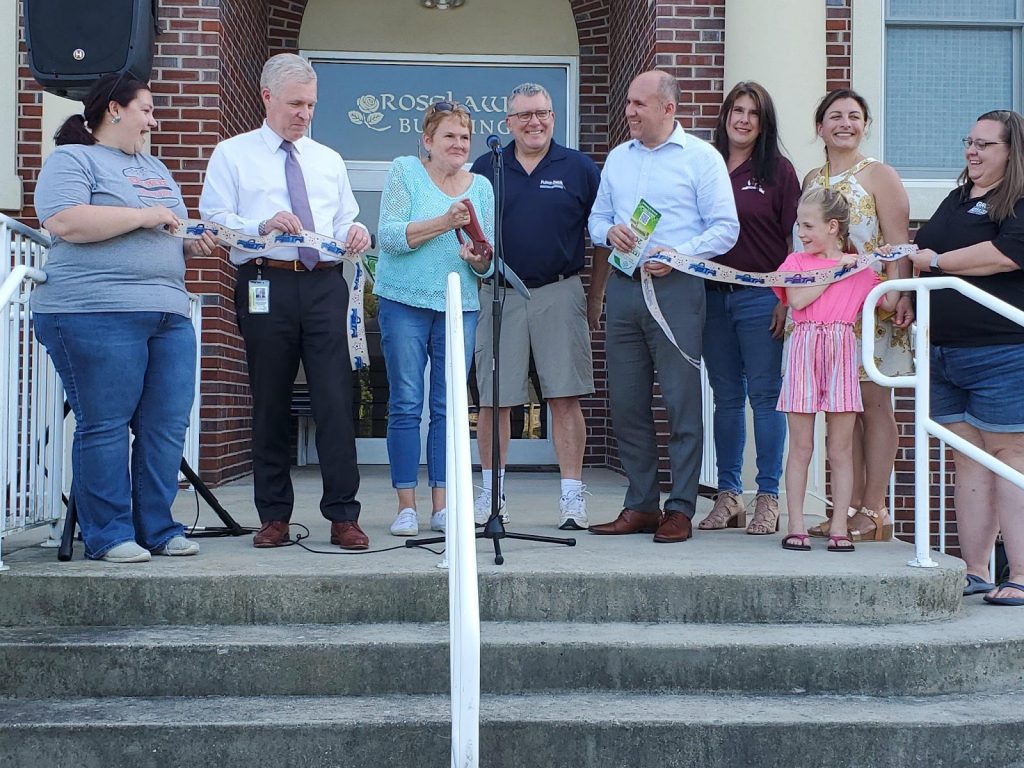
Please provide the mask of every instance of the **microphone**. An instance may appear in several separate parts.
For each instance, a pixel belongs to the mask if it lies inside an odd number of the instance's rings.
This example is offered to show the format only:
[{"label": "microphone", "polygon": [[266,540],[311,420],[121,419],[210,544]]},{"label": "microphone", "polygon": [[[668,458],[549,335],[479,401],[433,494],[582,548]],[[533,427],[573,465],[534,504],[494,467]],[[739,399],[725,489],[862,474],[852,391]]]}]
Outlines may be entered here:
[{"label": "microphone", "polygon": [[487,146],[495,155],[499,155],[503,153],[503,149],[500,138],[495,133],[487,137],[486,142]]}]

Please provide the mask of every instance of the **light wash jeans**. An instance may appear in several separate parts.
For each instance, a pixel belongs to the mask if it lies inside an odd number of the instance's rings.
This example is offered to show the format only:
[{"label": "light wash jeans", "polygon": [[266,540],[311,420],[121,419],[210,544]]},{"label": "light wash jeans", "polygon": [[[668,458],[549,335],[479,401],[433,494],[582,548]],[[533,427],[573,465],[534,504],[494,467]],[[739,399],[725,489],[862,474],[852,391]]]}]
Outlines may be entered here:
[{"label": "light wash jeans", "polygon": [[[378,316],[389,385],[387,444],[393,488],[416,488],[420,453],[420,425],[424,399],[424,373],[429,358],[430,362],[429,422],[426,453],[429,486],[445,487],[446,476],[445,313],[411,306],[380,297]],[[473,356],[479,311],[463,311],[464,347],[467,375]]]}]

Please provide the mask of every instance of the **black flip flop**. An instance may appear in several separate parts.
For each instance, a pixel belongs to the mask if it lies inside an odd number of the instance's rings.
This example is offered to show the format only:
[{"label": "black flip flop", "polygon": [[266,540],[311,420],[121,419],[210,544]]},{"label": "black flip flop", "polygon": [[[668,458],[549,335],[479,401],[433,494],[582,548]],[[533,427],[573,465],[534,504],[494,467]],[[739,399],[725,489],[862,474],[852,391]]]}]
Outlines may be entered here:
[{"label": "black flip flop", "polygon": [[[782,539],[781,545],[783,549],[795,551],[811,551],[812,547],[808,544],[809,536],[807,533],[798,533],[796,534],[789,534]],[[793,540],[799,541],[799,544],[789,543]]]}]

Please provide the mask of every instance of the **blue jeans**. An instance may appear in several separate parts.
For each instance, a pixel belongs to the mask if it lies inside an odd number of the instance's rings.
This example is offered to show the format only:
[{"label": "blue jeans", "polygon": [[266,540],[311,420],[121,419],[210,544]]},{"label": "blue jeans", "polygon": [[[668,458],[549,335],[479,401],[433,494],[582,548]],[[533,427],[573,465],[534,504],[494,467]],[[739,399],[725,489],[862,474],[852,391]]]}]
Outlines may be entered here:
[{"label": "blue jeans", "polygon": [[[393,488],[416,488],[420,453],[420,425],[424,399],[424,374],[428,358],[431,364],[429,407],[430,415],[426,449],[429,486],[444,487],[446,476],[445,313],[411,306],[379,297],[378,317],[389,386],[389,401],[387,443]],[[463,311],[464,351],[467,374],[473,355],[478,311]]]},{"label": "blue jeans", "polygon": [[755,437],[758,493],[777,495],[781,476],[786,429],[786,416],[775,409],[780,394],[783,341],[772,338],[769,330],[773,311],[778,302],[773,292],[766,288],[746,288],[732,292],[708,290],[703,355],[714,397],[714,438],[717,457],[718,490],[741,493],[743,489],[741,476],[746,435],[745,407],[748,396],[752,408]]},{"label": "blue jeans", "polygon": [[[98,558],[118,544],[131,541],[154,551],[185,529],[171,517],[171,505],[177,493],[177,479],[194,392],[196,341],[190,319],[176,314],[153,312],[123,312],[115,313],[34,313],[35,336],[44,344],[63,383],[67,398],[77,420],[72,452],[74,495],[87,557]],[[129,473],[129,427],[133,435]]]}]

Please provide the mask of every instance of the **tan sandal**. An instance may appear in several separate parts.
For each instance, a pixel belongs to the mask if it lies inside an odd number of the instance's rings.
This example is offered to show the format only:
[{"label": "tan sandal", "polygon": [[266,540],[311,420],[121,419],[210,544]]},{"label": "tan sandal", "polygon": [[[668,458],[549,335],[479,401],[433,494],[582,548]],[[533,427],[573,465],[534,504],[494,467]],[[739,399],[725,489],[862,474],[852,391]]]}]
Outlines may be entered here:
[{"label": "tan sandal", "polygon": [[755,504],[755,510],[752,520],[746,528],[746,533],[752,535],[768,535],[779,532],[779,510],[777,498],[767,494],[757,494]]},{"label": "tan sandal", "polygon": [[[891,540],[893,536],[893,525],[887,507],[883,506],[877,512],[864,507],[860,509],[849,523],[849,536],[852,541],[873,541],[878,542]],[[854,521],[859,514],[868,519],[860,525],[854,528]]]},{"label": "tan sandal", "polygon": [[[821,523],[808,529],[808,534],[813,537],[822,538],[829,538],[831,531],[831,510],[826,511],[826,519]],[[847,513],[848,517],[852,517],[859,511],[851,506]]]},{"label": "tan sandal", "polygon": [[697,525],[700,530],[719,530],[727,528],[736,528],[746,526],[746,512],[739,495],[730,491],[720,491],[715,498],[715,504],[707,516]]}]

